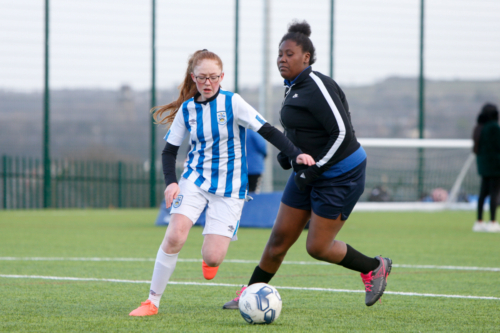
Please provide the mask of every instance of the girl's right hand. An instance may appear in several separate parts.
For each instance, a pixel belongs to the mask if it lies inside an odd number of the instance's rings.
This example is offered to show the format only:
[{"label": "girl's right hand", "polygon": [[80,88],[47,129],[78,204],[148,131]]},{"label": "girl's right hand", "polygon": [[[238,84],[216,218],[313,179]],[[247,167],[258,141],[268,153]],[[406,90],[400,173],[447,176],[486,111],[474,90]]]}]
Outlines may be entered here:
[{"label": "girl's right hand", "polygon": [[301,164],[309,166],[315,165],[316,164],[315,160],[309,155],[304,153],[297,156],[296,161],[297,164]]},{"label": "girl's right hand", "polygon": [[170,183],[172,184],[168,185],[164,192],[166,206],[167,210],[171,206],[174,199],[178,196],[180,192],[180,188],[178,184],[176,183]]}]

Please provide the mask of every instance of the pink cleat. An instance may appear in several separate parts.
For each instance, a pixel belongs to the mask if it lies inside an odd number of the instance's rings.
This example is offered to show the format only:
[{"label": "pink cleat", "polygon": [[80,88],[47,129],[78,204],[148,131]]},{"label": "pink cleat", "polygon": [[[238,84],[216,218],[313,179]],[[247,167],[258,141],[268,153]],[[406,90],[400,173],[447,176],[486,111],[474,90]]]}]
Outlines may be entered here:
[{"label": "pink cleat", "polygon": [[239,309],[239,301],[240,297],[243,292],[247,287],[243,286],[241,289],[236,292],[237,296],[237,297],[232,300],[228,302],[223,305],[223,309]]}]

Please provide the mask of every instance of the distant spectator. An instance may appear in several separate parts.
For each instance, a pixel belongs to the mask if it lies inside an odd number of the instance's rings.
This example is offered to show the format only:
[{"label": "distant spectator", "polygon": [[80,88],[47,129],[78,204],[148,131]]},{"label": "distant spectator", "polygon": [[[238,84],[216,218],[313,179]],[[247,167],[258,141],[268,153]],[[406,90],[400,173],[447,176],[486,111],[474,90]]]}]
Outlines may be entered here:
[{"label": "distant spectator", "polygon": [[[489,103],[484,105],[477,119],[477,124],[473,132],[473,139],[474,143],[473,150],[477,157],[477,166],[478,172],[481,177],[481,184],[477,210],[477,220],[473,227],[473,231],[478,232],[500,232],[500,226],[496,220],[496,210],[498,202],[498,197],[500,189],[500,127],[498,123],[499,115],[497,106]],[[486,196],[490,196],[490,223],[483,223],[483,207]]]},{"label": "distant spectator", "polygon": [[247,139],[246,143],[247,151],[248,176],[249,192],[260,192],[261,177],[264,170],[264,160],[267,155],[266,142],[264,138],[259,134],[249,129],[247,131]]},{"label": "distant spectator", "polygon": [[388,202],[392,201],[390,194],[386,187],[382,185],[379,185],[374,188],[371,191],[369,196],[368,201],[373,202]]},{"label": "distant spectator", "polygon": [[445,189],[441,188],[435,188],[434,190],[433,188],[431,195],[433,202],[443,202],[447,201],[448,197],[448,193]]}]

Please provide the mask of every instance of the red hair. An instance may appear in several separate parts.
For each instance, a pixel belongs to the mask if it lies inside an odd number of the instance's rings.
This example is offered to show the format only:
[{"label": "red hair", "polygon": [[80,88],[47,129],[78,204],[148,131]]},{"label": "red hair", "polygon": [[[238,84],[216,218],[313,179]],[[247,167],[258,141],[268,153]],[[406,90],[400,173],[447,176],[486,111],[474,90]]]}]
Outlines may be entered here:
[{"label": "red hair", "polygon": [[[223,63],[218,55],[205,49],[194,52],[196,53],[190,56],[183,83],[178,88],[180,92],[178,97],[175,101],[163,106],[154,107],[151,111],[153,113],[153,117],[158,124],[171,124],[173,121],[179,109],[184,102],[185,101],[195,96],[197,90],[195,82],[191,79],[191,74],[196,66],[203,60],[207,59],[216,61],[222,70],[223,68]],[[169,112],[166,116],[162,117],[165,112]]]}]

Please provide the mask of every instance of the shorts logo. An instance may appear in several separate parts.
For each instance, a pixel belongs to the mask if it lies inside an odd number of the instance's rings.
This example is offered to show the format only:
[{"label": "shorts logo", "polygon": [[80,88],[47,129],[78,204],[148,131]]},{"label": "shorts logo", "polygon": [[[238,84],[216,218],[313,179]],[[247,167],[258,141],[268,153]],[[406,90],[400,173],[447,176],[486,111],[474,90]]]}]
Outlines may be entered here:
[{"label": "shorts logo", "polygon": [[230,225],[228,228],[229,233],[230,232],[234,232],[234,228],[235,230],[234,226]]},{"label": "shorts logo", "polygon": [[173,201],[173,206],[174,208],[178,208],[181,204],[182,203],[183,195],[178,195]]},{"label": "shorts logo", "polygon": [[220,111],[222,112],[217,112],[217,121],[219,125],[225,125],[227,123],[227,119],[226,112],[224,111]]}]

